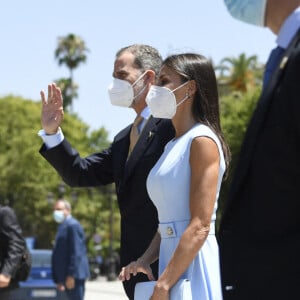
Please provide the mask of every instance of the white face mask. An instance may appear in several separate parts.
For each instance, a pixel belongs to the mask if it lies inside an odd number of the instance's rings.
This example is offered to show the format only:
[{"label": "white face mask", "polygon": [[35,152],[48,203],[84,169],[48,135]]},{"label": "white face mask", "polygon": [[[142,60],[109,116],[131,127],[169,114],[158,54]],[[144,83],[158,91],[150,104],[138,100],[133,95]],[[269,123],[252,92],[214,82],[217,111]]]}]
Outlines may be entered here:
[{"label": "white face mask", "polygon": [[189,82],[187,81],[172,91],[169,88],[157,86],[151,86],[146,98],[146,102],[150,109],[152,115],[157,118],[161,118],[172,119],[176,113],[177,107],[185,101],[190,96],[186,95],[177,105],[176,98],[174,92]]},{"label": "white face mask", "polygon": [[63,222],[65,218],[64,213],[62,210],[54,210],[53,212],[53,216],[54,220],[58,223],[62,223]]},{"label": "white face mask", "polygon": [[108,86],[108,91],[110,100],[112,105],[114,105],[124,107],[130,107],[135,99],[145,90],[146,86],[143,87],[139,93],[135,96],[134,95],[134,90],[133,88],[140,79],[144,76],[146,72],[145,72],[131,85],[128,81],[115,78],[114,78],[112,83]]},{"label": "white face mask", "polygon": [[235,18],[245,22],[263,27],[265,26],[265,16],[267,0],[224,0],[226,6],[231,15]]}]

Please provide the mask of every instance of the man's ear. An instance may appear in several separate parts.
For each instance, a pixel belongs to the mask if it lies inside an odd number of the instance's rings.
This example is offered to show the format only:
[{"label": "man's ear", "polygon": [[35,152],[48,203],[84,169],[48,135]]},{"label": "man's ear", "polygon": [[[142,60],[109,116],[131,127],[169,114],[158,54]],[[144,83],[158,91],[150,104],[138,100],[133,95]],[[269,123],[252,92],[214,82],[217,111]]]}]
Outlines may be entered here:
[{"label": "man's ear", "polygon": [[156,83],[156,75],[154,71],[152,70],[147,70],[147,73],[145,75],[145,79],[147,84],[151,84],[152,85]]}]

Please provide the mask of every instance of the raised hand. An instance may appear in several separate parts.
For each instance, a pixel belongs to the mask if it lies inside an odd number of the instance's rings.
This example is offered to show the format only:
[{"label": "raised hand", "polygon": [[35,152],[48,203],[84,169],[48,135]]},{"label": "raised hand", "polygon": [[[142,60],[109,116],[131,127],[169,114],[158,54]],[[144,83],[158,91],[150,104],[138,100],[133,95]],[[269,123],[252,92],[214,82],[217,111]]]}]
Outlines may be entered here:
[{"label": "raised hand", "polygon": [[42,127],[47,134],[55,134],[57,131],[63,120],[64,113],[63,108],[63,100],[60,88],[55,85],[57,84],[53,83],[48,85],[48,96],[46,101],[45,91],[40,92],[42,103],[41,121]]}]

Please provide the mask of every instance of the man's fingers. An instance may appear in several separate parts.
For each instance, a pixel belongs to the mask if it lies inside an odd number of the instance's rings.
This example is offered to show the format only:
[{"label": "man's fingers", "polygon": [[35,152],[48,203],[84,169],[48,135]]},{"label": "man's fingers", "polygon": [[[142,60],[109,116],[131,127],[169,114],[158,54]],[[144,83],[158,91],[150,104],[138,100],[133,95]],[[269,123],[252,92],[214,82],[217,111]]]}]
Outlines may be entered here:
[{"label": "man's fingers", "polygon": [[57,102],[61,102],[62,100],[62,98],[61,89],[55,85],[54,87],[54,91],[55,101]]},{"label": "man's fingers", "polygon": [[53,96],[52,90],[52,86],[50,83],[48,86],[48,103],[50,100],[50,103]]},{"label": "man's fingers", "polygon": [[52,83],[48,85],[48,96],[46,101],[46,95],[44,91],[42,90],[40,93],[42,100],[43,104],[56,104],[61,105],[62,101],[62,97],[61,90],[59,87],[57,87],[55,83]]},{"label": "man's fingers", "polygon": [[42,103],[45,104],[46,104],[46,100],[44,91],[43,90],[40,92]]}]

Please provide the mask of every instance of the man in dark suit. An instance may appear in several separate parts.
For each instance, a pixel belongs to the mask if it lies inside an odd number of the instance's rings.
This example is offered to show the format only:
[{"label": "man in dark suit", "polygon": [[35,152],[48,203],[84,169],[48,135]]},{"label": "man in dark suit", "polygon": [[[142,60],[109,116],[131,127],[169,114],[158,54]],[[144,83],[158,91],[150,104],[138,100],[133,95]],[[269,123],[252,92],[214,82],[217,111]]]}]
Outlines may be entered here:
[{"label": "man in dark suit", "polygon": [[[146,188],[146,180],[149,172],[162,153],[165,145],[174,135],[174,130],[170,121],[151,117],[149,109],[145,103],[146,96],[151,86],[155,82],[162,60],[157,50],[147,45],[138,44],[123,48],[117,52],[113,72],[114,81],[109,88],[109,93],[112,104],[133,108],[137,114],[136,121],[118,133],[109,148],[99,153],[93,154],[85,158],[81,158],[78,152],[74,150],[63,136],[59,128],[63,115],[61,93],[55,85],[49,85],[48,90],[48,97],[47,102],[43,91],[41,95],[43,103],[42,114],[42,124],[44,130],[41,134],[45,142],[40,151],[43,156],[50,162],[62,177],[65,182],[72,186],[96,186],[115,183],[121,218],[121,237],[120,264],[124,266],[144,253],[157,230],[158,218],[156,209],[149,197]],[[123,283],[128,298],[133,300],[135,282],[148,281],[147,275],[139,274]],[[155,276],[157,276],[158,263],[152,265]],[[59,139],[54,143],[46,139],[50,137]],[[139,132],[138,141],[136,136]]]},{"label": "man in dark suit", "polygon": [[0,300],[10,300],[10,291],[13,289],[18,287],[18,283],[14,279],[15,275],[25,251],[25,242],[22,236],[22,231],[19,224],[16,216],[13,209],[7,206],[1,206],[0,209]]},{"label": "man in dark suit", "polygon": [[86,244],[84,231],[80,223],[76,219],[71,216],[71,207],[68,201],[61,199],[54,204],[53,219],[60,224],[57,231],[52,257],[52,269],[53,279],[57,286],[57,290],[64,291],[70,300],[84,300],[85,285],[85,281],[90,275],[86,248]]},{"label": "man in dark suit", "polygon": [[[276,41],[282,52],[277,55],[277,62],[272,54],[266,68],[266,77],[262,93],[248,128],[241,151],[239,161],[234,176],[228,200],[222,216],[219,235],[224,299],[252,300],[261,299],[266,300],[299,299],[300,265],[300,220],[299,216],[300,208],[299,194],[300,172],[300,77],[300,0],[235,1],[225,0],[227,7],[233,16],[255,24],[269,27],[278,36]],[[278,48],[271,53],[278,53]]]}]

